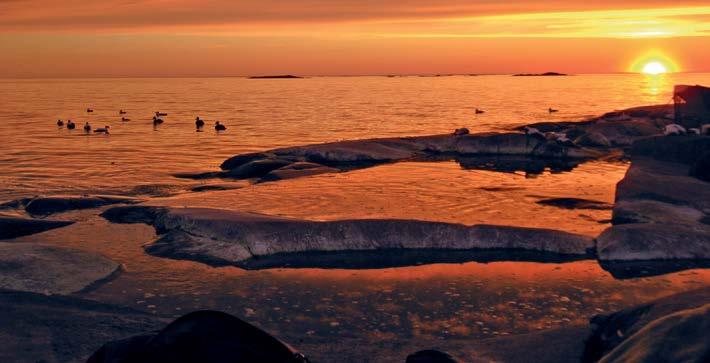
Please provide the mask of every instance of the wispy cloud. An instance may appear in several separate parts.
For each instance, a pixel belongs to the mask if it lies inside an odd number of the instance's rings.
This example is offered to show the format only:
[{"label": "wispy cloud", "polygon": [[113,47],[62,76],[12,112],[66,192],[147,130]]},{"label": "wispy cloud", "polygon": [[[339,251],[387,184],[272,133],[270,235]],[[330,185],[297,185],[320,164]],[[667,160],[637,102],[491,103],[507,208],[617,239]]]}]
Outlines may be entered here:
[{"label": "wispy cloud", "polygon": [[496,37],[572,38],[577,37],[612,38],[710,36],[710,8],[705,1],[683,1],[684,6],[668,7],[668,2],[658,0],[602,1],[521,0],[512,2],[456,0],[433,2],[422,0],[395,0],[384,2],[377,0],[291,0],[230,1],[224,0],[118,0],[110,1],[0,0],[0,32],[11,33],[95,32],[100,33],[184,33],[189,34],[230,33],[243,36],[307,36],[435,38]]}]

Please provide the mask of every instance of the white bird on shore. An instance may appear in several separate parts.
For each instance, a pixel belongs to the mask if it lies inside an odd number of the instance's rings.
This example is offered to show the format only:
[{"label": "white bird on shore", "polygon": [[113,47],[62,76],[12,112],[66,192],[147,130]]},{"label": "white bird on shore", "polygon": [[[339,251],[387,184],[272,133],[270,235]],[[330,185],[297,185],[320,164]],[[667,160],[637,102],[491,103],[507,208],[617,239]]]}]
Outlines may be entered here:
[{"label": "white bird on shore", "polygon": [[688,130],[688,134],[691,134],[700,135],[700,129],[696,128],[689,128]]},{"label": "white bird on shore", "polygon": [[526,135],[529,136],[537,138],[542,140],[546,139],[545,134],[544,134],[538,129],[533,127],[527,126],[526,125],[523,129]]},{"label": "white bird on shore", "polygon": [[687,133],[687,130],[682,126],[678,124],[670,124],[665,126],[664,130],[664,134],[665,136],[676,135],[683,135]]}]

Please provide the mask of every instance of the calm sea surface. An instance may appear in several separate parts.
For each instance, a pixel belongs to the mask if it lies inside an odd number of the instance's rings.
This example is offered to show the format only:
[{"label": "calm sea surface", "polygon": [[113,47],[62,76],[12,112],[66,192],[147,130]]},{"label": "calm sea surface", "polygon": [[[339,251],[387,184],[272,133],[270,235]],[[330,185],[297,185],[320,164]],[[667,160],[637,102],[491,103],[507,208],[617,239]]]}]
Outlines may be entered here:
[{"label": "calm sea surface", "polygon": [[[87,79],[0,80],[0,146],[0,200],[41,193],[78,192],[130,193],[136,185],[178,186],[190,182],[170,177],[175,172],[215,169],[225,158],[238,153],[283,146],[359,138],[447,133],[458,127],[467,127],[474,132],[506,129],[526,123],[544,120],[579,119],[620,108],[669,102],[673,83],[710,84],[710,74],[679,74],[660,76],[624,75],[581,75],[566,77],[457,76],[449,77],[319,77],[300,79],[255,80],[242,78],[168,79]],[[194,132],[194,119],[197,115],[209,121],[220,120],[229,127],[228,131],[218,135],[209,126],[203,134]],[[87,121],[94,127],[111,126],[111,136],[84,135],[80,128]],[[165,124],[154,130],[150,118],[155,111],[168,112]],[[73,119],[80,129],[71,131],[55,126],[57,119]],[[121,122],[118,109],[126,110],[131,121]],[[547,112],[549,106],[561,111],[551,117]],[[485,114],[474,116],[474,107],[486,110]],[[84,111],[90,107],[96,111],[90,114]]]}]

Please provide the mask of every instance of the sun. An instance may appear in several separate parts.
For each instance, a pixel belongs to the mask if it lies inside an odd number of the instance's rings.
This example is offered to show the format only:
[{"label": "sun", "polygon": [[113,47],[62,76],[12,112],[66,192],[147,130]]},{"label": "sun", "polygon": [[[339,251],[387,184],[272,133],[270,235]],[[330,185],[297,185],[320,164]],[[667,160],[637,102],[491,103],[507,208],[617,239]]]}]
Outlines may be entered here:
[{"label": "sun", "polygon": [[669,73],[675,73],[681,71],[678,63],[665,53],[660,50],[651,50],[640,55],[632,62],[628,68],[630,72],[646,74],[647,75],[659,75]]},{"label": "sun", "polygon": [[652,61],[645,64],[642,69],[642,73],[653,75],[663,74],[668,72],[668,71],[665,65],[658,61]]}]

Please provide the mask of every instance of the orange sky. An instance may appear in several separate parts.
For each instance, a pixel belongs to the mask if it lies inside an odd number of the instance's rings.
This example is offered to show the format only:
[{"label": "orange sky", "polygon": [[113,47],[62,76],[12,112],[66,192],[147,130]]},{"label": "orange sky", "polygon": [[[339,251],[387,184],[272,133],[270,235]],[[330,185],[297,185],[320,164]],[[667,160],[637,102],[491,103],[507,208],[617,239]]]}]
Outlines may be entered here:
[{"label": "orange sky", "polygon": [[118,0],[110,1],[0,0],[0,77],[161,76],[206,76],[272,74],[335,75],[436,73],[498,73],[556,71],[573,73],[624,72],[640,57],[646,54],[656,54],[671,60],[680,71],[710,71],[710,3],[706,1],[576,1],[542,0],[513,2],[457,0],[424,1],[420,0],[268,0],[252,1],[206,0]]}]

